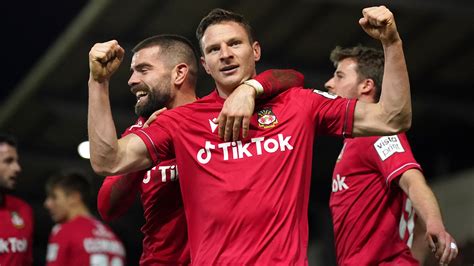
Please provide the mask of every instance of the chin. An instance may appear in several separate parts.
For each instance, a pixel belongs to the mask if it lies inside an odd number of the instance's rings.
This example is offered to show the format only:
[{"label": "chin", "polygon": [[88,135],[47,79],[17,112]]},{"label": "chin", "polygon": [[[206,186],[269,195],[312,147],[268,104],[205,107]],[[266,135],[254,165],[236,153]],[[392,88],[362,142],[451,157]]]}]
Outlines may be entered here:
[{"label": "chin", "polygon": [[233,78],[234,79],[229,79],[225,80],[220,84],[222,84],[222,88],[228,89],[232,89],[232,90],[238,87],[242,82],[242,80],[241,79]]}]

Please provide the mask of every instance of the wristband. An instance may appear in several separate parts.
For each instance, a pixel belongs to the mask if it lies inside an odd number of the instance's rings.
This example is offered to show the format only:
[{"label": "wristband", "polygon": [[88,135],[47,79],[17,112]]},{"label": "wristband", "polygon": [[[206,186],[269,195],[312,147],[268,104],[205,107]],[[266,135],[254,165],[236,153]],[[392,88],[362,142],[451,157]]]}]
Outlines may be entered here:
[{"label": "wristband", "polygon": [[256,97],[258,97],[264,93],[264,90],[262,85],[258,81],[254,79],[250,79],[243,82],[245,84],[250,86],[254,88],[256,93]]}]

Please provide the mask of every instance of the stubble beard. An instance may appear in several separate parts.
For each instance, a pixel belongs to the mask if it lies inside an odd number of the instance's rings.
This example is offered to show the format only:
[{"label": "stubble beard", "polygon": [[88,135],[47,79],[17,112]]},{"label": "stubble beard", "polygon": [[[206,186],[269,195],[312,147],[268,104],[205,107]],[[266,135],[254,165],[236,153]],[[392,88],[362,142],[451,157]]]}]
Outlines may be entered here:
[{"label": "stubble beard", "polygon": [[154,89],[150,89],[149,87],[145,85],[148,92],[146,99],[142,102],[137,102],[135,106],[135,112],[138,116],[146,118],[150,117],[154,112],[164,107],[166,107],[170,100],[171,96],[171,88],[162,83],[157,86],[158,88]]}]

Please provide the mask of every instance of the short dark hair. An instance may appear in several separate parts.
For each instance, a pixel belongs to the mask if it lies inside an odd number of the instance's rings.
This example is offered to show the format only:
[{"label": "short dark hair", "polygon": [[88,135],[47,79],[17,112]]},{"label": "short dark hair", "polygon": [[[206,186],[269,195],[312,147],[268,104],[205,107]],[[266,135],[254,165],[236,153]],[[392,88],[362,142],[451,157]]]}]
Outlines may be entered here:
[{"label": "short dark hair", "polygon": [[227,21],[235,22],[239,24],[244,28],[247,33],[250,43],[253,43],[254,39],[252,27],[251,27],[249,22],[247,21],[243,15],[219,8],[215,8],[208,13],[200,22],[197,28],[196,33],[196,37],[199,43],[200,48],[203,53],[203,49],[201,41],[205,31],[209,26],[223,22],[229,22]]},{"label": "short dark hair", "polygon": [[65,194],[76,192],[80,194],[83,202],[86,206],[90,206],[92,194],[91,184],[88,178],[83,174],[79,172],[69,170],[65,170],[58,173],[51,175],[48,179],[46,183],[46,190],[48,194],[52,192],[53,189],[58,188],[64,190]]},{"label": "short dark hair", "polygon": [[198,63],[196,50],[190,41],[186,37],[178,35],[172,34],[162,34],[160,35],[156,35],[145,39],[138,43],[132,50],[133,54],[143,49],[156,46],[160,47],[160,55],[166,56],[167,63],[174,65],[185,62],[190,68],[190,78],[194,85],[197,81],[198,71]]},{"label": "short dark hair", "polygon": [[357,46],[345,48],[338,46],[333,49],[330,55],[330,59],[337,68],[339,62],[347,58],[354,59],[357,63],[357,67],[356,71],[360,79],[370,78],[374,81],[376,89],[375,100],[378,101],[380,97],[381,92],[383,75],[384,67],[384,55],[383,51],[374,48],[357,45]]},{"label": "short dark hair", "polygon": [[5,143],[11,146],[16,148],[17,146],[17,142],[16,138],[12,135],[5,133],[0,133],[0,144]]}]

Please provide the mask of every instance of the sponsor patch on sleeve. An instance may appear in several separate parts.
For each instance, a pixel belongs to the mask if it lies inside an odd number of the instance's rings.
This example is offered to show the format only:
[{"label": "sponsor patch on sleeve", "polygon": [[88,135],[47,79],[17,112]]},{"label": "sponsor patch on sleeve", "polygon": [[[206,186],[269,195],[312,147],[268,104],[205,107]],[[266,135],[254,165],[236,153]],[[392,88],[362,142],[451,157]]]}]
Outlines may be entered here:
[{"label": "sponsor patch on sleeve", "polygon": [[324,97],[331,99],[333,99],[337,98],[337,95],[329,92],[322,91],[315,89],[314,88],[313,92],[321,95]]},{"label": "sponsor patch on sleeve", "polygon": [[378,154],[382,161],[386,160],[388,158],[394,154],[398,152],[401,153],[405,152],[405,151],[398,137],[399,136],[393,135],[395,136],[385,136],[378,139],[374,144],[374,146]]}]

